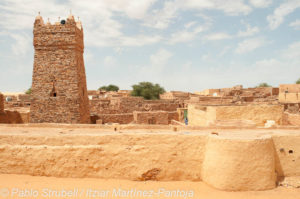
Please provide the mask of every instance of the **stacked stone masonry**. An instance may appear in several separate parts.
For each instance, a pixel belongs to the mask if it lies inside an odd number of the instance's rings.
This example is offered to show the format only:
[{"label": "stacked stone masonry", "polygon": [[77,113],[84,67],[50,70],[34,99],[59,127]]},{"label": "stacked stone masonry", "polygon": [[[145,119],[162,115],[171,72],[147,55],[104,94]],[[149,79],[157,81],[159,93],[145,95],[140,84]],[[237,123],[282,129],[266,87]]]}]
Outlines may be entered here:
[{"label": "stacked stone masonry", "polygon": [[65,23],[58,23],[51,25],[50,23],[44,24],[42,17],[38,16],[35,21],[34,26],[34,39],[33,43],[35,48],[31,103],[30,112],[30,121],[34,123],[90,123],[89,103],[87,93],[86,78],[83,57],[84,48],[83,39],[83,30],[80,23],[75,21],[73,16],[69,16]]},{"label": "stacked stone masonry", "polygon": [[134,118],[134,122],[137,124],[156,124],[165,125],[169,124],[169,116],[168,112],[164,111],[146,112],[142,112],[134,111],[133,114]]},{"label": "stacked stone masonry", "polygon": [[97,124],[116,123],[121,124],[128,124],[132,122],[133,122],[133,113],[126,113],[124,114],[102,114],[97,116]]},{"label": "stacked stone masonry", "polygon": [[0,113],[3,113],[4,111],[4,98],[3,94],[0,93]]},{"label": "stacked stone masonry", "polygon": [[160,110],[167,111],[176,111],[176,109],[182,106],[181,103],[175,100],[144,100],[143,98],[139,97],[120,97],[116,98],[110,98],[94,99],[90,100],[90,104],[91,112],[92,115],[111,114],[118,114],[131,113],[134,111],[156,111]]}]

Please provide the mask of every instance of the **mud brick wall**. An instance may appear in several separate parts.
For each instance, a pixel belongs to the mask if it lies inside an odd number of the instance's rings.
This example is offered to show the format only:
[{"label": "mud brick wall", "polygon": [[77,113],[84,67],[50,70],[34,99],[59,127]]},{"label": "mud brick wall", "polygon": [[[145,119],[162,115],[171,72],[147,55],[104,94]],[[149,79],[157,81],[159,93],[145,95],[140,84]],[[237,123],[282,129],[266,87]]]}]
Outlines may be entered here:
[{"label": "mud brick wall", "polygon": [[152,108],[149,110],[153,111],[157,110],[170,111],[176,111],[178,107],[179,109],[180,107],[179,103],[159,103],[157,104],[150,104],[148,105]]},{"label": "mud brick wall", "polygon": [[289,93],[300,93],[300,84],[281,84],[279,87],[279,92],[282,93],[288,92]]},{"label": "mud brick wall", "polygon": [[296,126],[300,126],[300,114],[293,114],[285,112],[283,116],[283,125],[289,125]]},{"label": "mud brick wall", "polygon": [[164,111],[146,112],[142,112],[134,111],[133,114],[134,118],[134,122],[137,124],[157,124],[166,125],[169,123],[168,116],[168,112]]},{"label": "mud brick wall", "polygon": [[115,123],[124,124],[128,124],[132,122],[133,122],[133,114],[131,113],[127,113],[123,114],[104,114],[98,115],[98,120],[102,120],[102,124],[109,123]]},{"label": "mud brick wall", "polygon": [[83,28],[75,21],[73,16],[69,16],[65,24],[57,23],[54,25],[44,23],[42,18],[38,16],[35,21],[33,30],[34,38],[33,42],[35,50],[33,76],[32,80],[31,109],[30,121],[33,123],[40,123],[44,122],[53,123],[89,123],[90,119],[89,102],[87,93],[86,78],[83,57],[84,46],[83,39]]},{"label": "mud brick wall", "polygon": [[22,94],[18,95],[18,98],[20,102],[30,102],[30,98],[31,99],[29,94]]},{"label": "mud brick wall", "polygon": [[4,98],[3,94],[0,93],[0,113],[3,113],[4,111]]},{"label": "mud brick wall", "polygon": [[[23,116],[24,118],[26,117],[26,113],[20,113],[16,111],[7,111],[0,113],[0,123],[12,124],[23,123],[27,121],[23,121]],[[27,114],[28,116],[28,113]]]},{"label": "mud brick wall", "polygon": [[171,121],[174,120],[179,121],[179,115],[178,111],[174,111],[172,112],[168,112],[168,123],[171,124]]},{"label": "mud brick wall", "polygon": [[119,109],[121,113],[132,113],[134,111],[142,111],[144,110],[144,106],[145,100],[141,97],[122,97],[124,98],[119,98],[117,104],[118,102]]},{"label": "mud brick wall", "polygon": [[112,104],[110,99],[91,99],[93,100],[89,100],[90,105],[90,109],[91,115],[111,114],[117,114],[119,111],[119,107],[113,104]]},{"label": "mud brick wall", "polygon": [[91,113],[92,115],[111,114],[118,114],[131,113],[134,111],[155,111],[159,110],[166,111],[175,111],[181,106],[180,102],[173,100],[144,100],[143,98],[139,97],[117,97],[119,98],[114,98],[94,99],[90,100],[90,107]]}]

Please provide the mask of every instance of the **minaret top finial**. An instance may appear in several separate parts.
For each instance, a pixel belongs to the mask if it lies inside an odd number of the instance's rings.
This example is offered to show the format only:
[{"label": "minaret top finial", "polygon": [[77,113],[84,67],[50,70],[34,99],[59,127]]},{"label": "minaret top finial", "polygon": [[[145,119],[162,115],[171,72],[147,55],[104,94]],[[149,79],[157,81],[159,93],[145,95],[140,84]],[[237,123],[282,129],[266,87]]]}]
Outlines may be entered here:
[{"label": "minaret top finial", "polygon": [[69,20],[75,21],[74,16],[72,14],[72,10],[70,8],[70,13],[68,19]]},{"label": "minaret top finial", "polygon": [[35,20],[40,20],[43,24],[42,20],[43,21],[42,17],[40,15],[40,11],[39,11],[37,16],[36,16]]},{"label": "minaret top finial", "polygon": [[50,25],[51,23],[50,24],[50,19],[48,17],[47,24],[45,25]]},{"label": "minaret top finial", "polygon": [[81,30],[82,29],[82,25],[79,17],[78,15],[78,21],[76,22],[76,26]]}]

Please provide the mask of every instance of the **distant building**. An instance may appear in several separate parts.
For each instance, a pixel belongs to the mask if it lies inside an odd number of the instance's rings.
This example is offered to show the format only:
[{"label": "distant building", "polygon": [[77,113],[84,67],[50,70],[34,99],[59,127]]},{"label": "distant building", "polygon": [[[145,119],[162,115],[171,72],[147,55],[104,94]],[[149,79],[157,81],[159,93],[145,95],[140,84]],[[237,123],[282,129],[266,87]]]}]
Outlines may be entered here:
[{"label": "distant building", "polygon": [[282,103],[300,103],[300,84],[283,84],[279,86],[279,102]]}]

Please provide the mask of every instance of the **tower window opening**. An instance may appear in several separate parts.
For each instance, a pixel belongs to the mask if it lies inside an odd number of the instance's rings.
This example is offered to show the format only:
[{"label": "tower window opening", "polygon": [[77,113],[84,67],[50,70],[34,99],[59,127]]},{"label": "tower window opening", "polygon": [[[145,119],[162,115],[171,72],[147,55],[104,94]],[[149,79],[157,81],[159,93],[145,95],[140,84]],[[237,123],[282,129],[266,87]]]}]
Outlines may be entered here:
[{"label": "tower window opening", "polygon": [[57,94],[56,89],[53,81],[53,85],[52,90],[50,93],[50,97],[57,97]]},{"label": "tower window opening", "polygon": [[57,97],[57,92],[54,91],[53,93],[53,90],[50,94],[50,97]]}]

